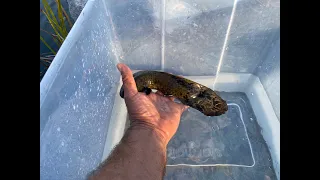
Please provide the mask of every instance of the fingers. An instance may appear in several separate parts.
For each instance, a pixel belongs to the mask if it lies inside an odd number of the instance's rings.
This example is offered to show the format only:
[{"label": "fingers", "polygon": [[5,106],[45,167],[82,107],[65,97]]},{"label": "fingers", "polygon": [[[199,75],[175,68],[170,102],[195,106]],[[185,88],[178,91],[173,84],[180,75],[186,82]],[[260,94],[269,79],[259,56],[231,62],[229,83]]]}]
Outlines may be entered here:
[{"label": "fingers", "polygon": [[181,103],[181,108],[182,112],[183,112],[189,108],[190,107],[182,104]]},{"label": "fingers", "polygon": [[[158,91],[154,94],[156,94],[162,96],[163,96],[169,100],[172,101],[176,100],[175,99],[175,97],[173,96],[164,96],[164,94],[162,92]],[[178,105],[181,110],[181,114],[182,113],[187,109],[189,108],[189,106],[182,104],[174,102],[174,103]]]},{"label": "fingers", "polygon": [[[170,101],[174,101],[175,97],[171,96],[164,96],[169,99]],[[165,95],[160,91],[157,91],[155,94],[162,96],[163,96]]]},{"label": "fingers", "polygon": [[122,63],[120,63],[116,65],[121,74],[123,83],[124,93],[124,98],[131,97],[137,94],[138,93],[135,81],[133,77],[132,72],[129,67]]},{"label": "fingers", "polygon": [[176,100],[175,99],[175,97],[173,96],[168,96],[168,98],[172,101]]}]

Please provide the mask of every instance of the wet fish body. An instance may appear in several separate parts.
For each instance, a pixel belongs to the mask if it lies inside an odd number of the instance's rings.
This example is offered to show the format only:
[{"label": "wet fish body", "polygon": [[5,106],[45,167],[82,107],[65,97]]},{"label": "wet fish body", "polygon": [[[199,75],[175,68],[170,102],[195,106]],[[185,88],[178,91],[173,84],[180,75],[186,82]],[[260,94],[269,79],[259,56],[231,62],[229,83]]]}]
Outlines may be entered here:
[{"label": "wet fish body", "polygon": [[[140,71],[133,74],[137,86],[138,92],[144,92],[147,94],[151,93],[151,89],[155,89],[160,91],[165,95],[171,95],[178,99],[180,102],[193,108],[208,116],[218,116],[224,114],[228,109],[226,101],[221,98],[216,92],[209,88],[205,86],[191,80],[178,76],[164,72],[156,71]],[[124,95],[123,86],[120,91],[120,95],[123,99]]]}]

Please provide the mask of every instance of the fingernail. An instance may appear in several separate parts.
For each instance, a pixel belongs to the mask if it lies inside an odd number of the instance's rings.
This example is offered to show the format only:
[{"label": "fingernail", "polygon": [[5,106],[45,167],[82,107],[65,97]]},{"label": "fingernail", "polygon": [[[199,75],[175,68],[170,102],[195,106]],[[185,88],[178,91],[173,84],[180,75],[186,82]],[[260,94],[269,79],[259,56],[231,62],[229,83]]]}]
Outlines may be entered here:
[{"label": "fingernail", "polygon": [[122,68],[122,64],[120,63],[118,63],[117,66],[118,69],[121,73]]}]

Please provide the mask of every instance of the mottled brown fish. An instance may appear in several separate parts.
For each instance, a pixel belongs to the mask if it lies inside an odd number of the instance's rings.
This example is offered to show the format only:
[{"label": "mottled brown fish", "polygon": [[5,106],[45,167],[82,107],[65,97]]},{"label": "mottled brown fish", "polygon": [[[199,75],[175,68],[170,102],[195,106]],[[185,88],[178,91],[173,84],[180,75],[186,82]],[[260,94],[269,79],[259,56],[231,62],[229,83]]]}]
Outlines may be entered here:
[{"label": "mottled brown fish", "polygon": [[[145,92],[147,95],[151,93],[151,89],[155,89],[160,91],[165,95],[171,95],[178,99],[180,102],[193,108],[208,116],[218,116],[224,114],[228,109],[226,101],[221,98],[216,92],[209,88],[205,86],[185,78],[164,72],[156,71],[140,71],[133,74],[137,86],[138,92]],[[123,99],[124,95],[123,86],[120,91],[120,95]]]}]

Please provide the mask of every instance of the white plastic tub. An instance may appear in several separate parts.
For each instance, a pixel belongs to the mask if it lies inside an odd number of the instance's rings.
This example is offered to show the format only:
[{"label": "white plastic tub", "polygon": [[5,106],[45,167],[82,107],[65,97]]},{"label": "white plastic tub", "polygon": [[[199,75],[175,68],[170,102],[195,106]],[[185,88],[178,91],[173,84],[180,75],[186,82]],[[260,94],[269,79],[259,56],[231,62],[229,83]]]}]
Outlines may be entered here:
[{"label": "white plastic tub", "polygon": [[[267,95],[258,77],[254,75],[250,74],[220,73],[216,86],[216,91],[237,92],[244,92],[247,96],[249,100],[256,117],[256,119],[262,130],[261,132],[269,148],[273,162],[274,167],[278,176],[280,175],[280,124],[274,111]],[[114,103],[109,126],[107,138],[105,144],[102,161],[106,159],[113,149],[121,139],[128,124],[128,117],[126,107],[124,101],[120,96],[116,96]],[[248,167],[255,167],[255,159],[253,156],[252,161],[252,164],[233,164],[221,163],[209,164],[206,162],[195,165],[186,163],[184,166],[225,166]],[[213,76],[186,76],[186,78],[193,80],[206,86],[212,88],[215,77]],[[244,132],[250,145],[251,155],[254,156],[252,146],[246,130],[246,125],[243,119],[241,110],[240,111],[242,123],[244,124],[245,128]],[[122,84],[119,84],[116,94],[119,94],[119,91]],[[236,103],[228,103],[231,105],[235,105],[239,107]],[[241,152],[239,152],[234,156],[241,155]],[[180,164],[169,165],[172,166],[177,166]],[[194,119],[198,118],[197,116],[193,116]]]},{"label": "white plastic tub", "polygon": [[[120,75],[115,67],[118,62],[126,63],[134,70],[161,70],[185,76],[211,87],[219,64],[221,73],[214,89],[231,92],[244,92],[249,100],[256,119],[262,129],[262,135],[268,146],[272,159],[273,169],[280,180],[280,97],[279,16],[279,5],[277,0],[269,1],[244,0],[240,1],[216,1],[170,0],[164,1],[141,0],[137,1],[129,0],[89,0],[76,22],[40,84],[40,179],[82,179],[106,157],[122,136],[125,126],[127,116],[122,99],[117,94],[121,84]],[[168,173],[174,175],[177,171],[168,167]],[[256,159],[255,167],[265,160]],[[254,177],[264,177],[259,174]]]}]

